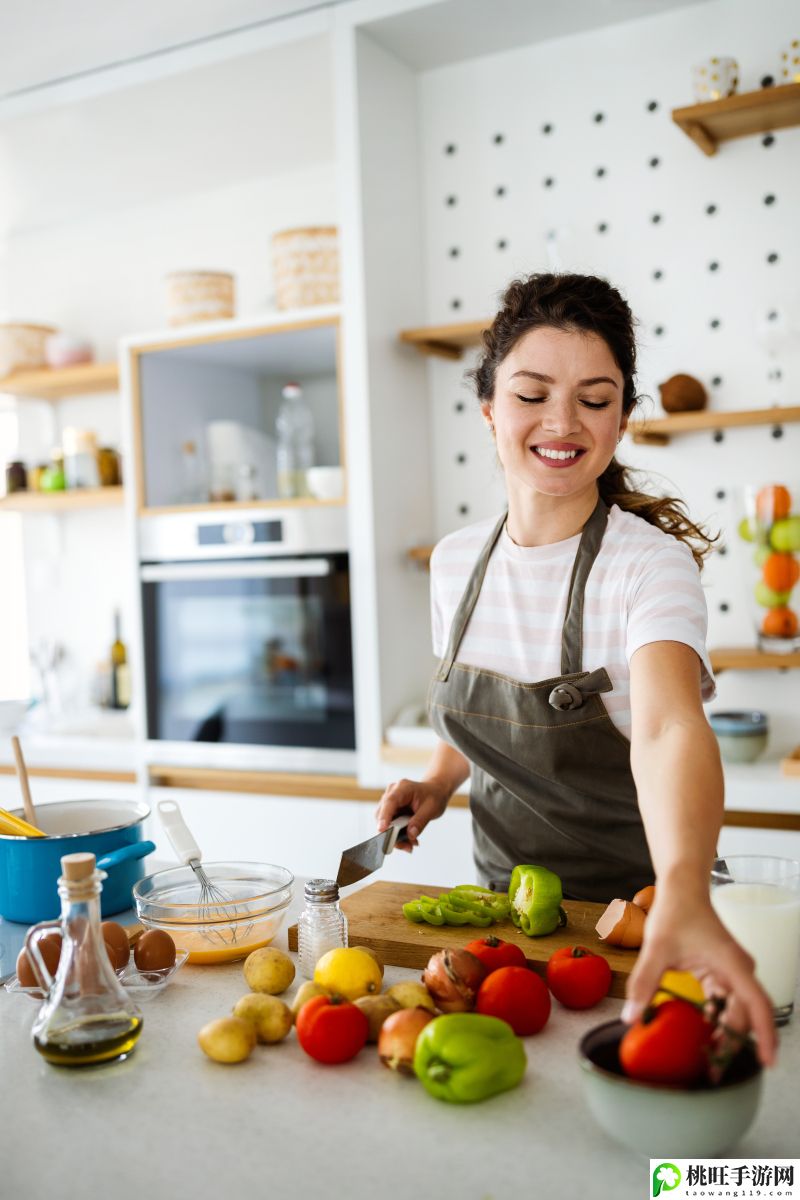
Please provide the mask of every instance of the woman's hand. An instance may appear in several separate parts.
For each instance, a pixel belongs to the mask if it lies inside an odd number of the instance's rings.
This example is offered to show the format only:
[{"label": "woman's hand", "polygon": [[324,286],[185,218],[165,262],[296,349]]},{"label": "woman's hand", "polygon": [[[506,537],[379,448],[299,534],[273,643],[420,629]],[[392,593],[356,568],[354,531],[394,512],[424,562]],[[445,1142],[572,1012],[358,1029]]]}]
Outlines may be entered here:
[{"label": "woman's hand", "polygon": [[621,1016],[628,1024],[637,1020],[657,990],[662,975],[667,969],[689,971],[700,981],[707,996],[723,996],[727,1002],[721,1019],[730,1028],[740,1032],[753,1031],[757,1042],[759,1060],[767,1067],[775,1063],[777,1042],[771,1001],[753,975],[754,961],[726,930],[713,908],[707,894],[657,884],[655,901],[646,919],[643,945],[636,965],[628,981],[626,1002]]},{"label": "woman's hand", "polygon": [[413,781],[404,779],[389,785],[381,798],[376,813],[378,832],[385,831],[399,810],[410,808],[413,814],[406,829],[408,840],[397,844],[396,848],[411,852],[418,843],[419,836],[429,821],[440,817],[445,810],[451,794],[444,784],[436,780]]}]

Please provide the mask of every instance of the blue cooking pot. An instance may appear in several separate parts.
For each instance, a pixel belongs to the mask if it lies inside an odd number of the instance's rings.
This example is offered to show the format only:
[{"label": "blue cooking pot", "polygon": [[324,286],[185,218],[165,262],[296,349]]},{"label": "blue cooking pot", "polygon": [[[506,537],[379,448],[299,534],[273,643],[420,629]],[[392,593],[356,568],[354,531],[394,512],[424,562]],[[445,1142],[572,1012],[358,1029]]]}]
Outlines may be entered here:
[{"label": "blue cooking pot", "polygon": [[[61,874],[61,856],[77,852],[95,853],[100,868],[107,872],[101,895],[101,913],[106,917],[132,907],[132,886],[145,874],[142,859],[156,848],[154,843],[143,840],[143,825],[151,810],[140,801],[103,800],[76,800],[37,806],[37,824],[46,836],[41,838],[0,835],[0,916],[8,920],[29,924],[57,918],[61,912],[56,882]],[[13,814],[23,818],[22,809]]]}]

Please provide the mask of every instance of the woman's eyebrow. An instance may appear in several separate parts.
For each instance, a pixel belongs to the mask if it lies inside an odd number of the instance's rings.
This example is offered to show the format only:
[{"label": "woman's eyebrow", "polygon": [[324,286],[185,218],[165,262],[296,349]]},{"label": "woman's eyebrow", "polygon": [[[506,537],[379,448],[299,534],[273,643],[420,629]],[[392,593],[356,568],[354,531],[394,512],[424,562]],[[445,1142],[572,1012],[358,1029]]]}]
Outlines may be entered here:
[{"label": "woman's eyebrow", "polygon": [[[552,384],[556,382],[552,377],[532,371],[521,369],[513,374],[510,379],[513,379],[520,375],[537,380],[544,383]],[[609,377],[600,376],[584,379],[579,381],[577,385],[582,387],[594,385],[600,383],[608,383],[615,387],[619,387],[617,383]]]}]

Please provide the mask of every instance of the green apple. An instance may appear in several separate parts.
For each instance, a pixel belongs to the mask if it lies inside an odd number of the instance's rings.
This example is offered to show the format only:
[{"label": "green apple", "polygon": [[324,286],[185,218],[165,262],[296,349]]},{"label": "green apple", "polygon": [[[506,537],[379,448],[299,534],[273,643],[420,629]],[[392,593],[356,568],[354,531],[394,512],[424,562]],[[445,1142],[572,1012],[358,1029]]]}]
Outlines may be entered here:
[{"label": "green apple", "polygon": [[774,523],[770,532],[770,541],[773,548],[779,552],[795,552],[800,551],[800,515],[792,515]]},{"label": "green apple", "polygon": [[761,545],[753,552],[753,561],[755,565],[761,568],[774,551],[768,546]]},{"label": "green apple", "polygon": [[739,523],[737,532],[740,538],[748,542],[753,542],[756,537],[757,527],[753,521],[748,517],[743,517]]},{"label": "green apple", "polygon": [[765,582],[759,581],[755,586],[754,593],[756,601],[759,605],[770,609],[778,607],[783,607],[787,604],[791,594],[791,589],[788,591],[777,591],[770,588]]}]

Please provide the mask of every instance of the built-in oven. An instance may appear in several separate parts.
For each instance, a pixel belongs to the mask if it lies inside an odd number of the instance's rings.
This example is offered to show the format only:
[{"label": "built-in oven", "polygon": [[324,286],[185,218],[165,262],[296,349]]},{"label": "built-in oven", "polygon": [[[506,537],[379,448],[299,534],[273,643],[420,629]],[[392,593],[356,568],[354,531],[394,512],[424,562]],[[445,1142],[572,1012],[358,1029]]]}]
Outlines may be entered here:
[{"label": "built-in oven", "polygon": [[[348,564],[342,508],[251,512],[244,518],[206,512],[157,515],[143,519],[140,529],[142,607],[148,740],[164,750],[192,747],[191,758],[184,753],[161,755],[174,761],[252,765],[260,760],[241,756],[244,749],[269,749],[269,763],[290,768],[351,766],[355,747],[354,690]],[[197,755],[202,748],[228,748],[228,756]],[[234,761],[232,747],[241,748]]]}]

